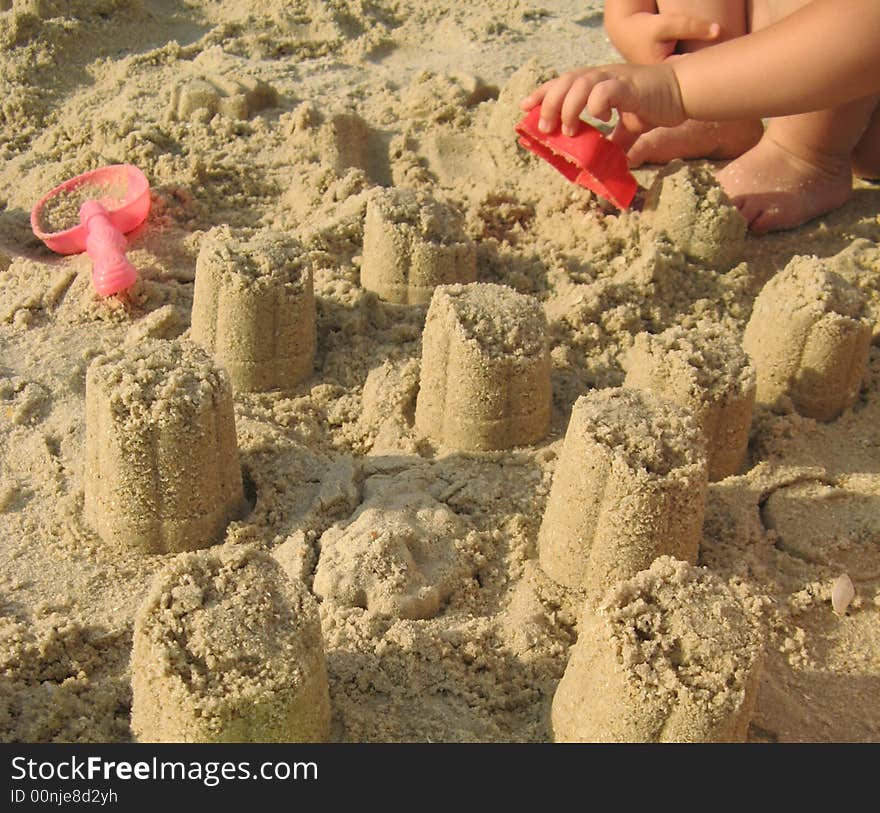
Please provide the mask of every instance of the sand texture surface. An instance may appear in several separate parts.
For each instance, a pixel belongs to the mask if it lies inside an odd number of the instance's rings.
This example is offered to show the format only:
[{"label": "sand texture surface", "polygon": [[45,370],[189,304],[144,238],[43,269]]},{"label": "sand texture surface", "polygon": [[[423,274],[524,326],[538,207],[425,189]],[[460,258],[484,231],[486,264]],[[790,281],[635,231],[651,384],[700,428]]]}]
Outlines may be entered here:
[{"label": "sand texture surface", "polygon": [[[0,731],[2,741],[125,741],[154,738],[382,741],[549,741],[556,738],[737,739],[756,741],[880,741],[880,187],[858,183],[845,207],[793,232],[754,239],[698,164],[667,167],[641,210],[619,215],[516,145],[517,100],[554,69],[612,59],[596,0],[491,0],[471,4],[417,0],[68,0],[0,2]],[[628,424],[581,433],[635,482],[665,482],[683,467],[672,452],[709,442],[710,470],[694,480],[691,520],[680,563],[664,558],[595,602],[579,584],[565,586],[542,569],[538,536],[556,479],[583,474],[566,456],[565,438],[576,402],[599,403],[627,381],[677,403],[644,414],[697,410],[686,436]],[[93,292],[87,255],[55,255],[32,235],[31,206],[66,178],[112,163],[135,163],[150,179],[153,208],[128,245],[140,278],[126,296],[100,299]],[[605,707],[584,706],[585,685],[615,680]],[[51,228],[66,227],[80,202],[72,198],[49,210]],[[572,487],[572,506],[589,520],[596,512]],[[639,697],[641,713],[600,716]],[[605,553],[621,540],[612,532],[591,537]],[[610,502],[600,506],[610,528],[623,521]],[[658,168],[636,173],[648,189]]]}]

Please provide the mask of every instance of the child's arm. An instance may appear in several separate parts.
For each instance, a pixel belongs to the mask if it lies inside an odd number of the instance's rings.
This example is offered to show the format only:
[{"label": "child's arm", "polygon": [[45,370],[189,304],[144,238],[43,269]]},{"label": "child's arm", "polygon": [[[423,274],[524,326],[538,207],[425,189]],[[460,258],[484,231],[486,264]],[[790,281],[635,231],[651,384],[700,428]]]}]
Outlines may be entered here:
[{"label": "child's arm", "polygon": [[691,116],[706,120],[726,120],[750,116],[775,117],[830,108],[880,91],[880,4],[875,0],[816,0],[774,25],[743,38],[694,55],[674,66],[684,108]]},{"label": "child's arm", "polygon": [[875,0],[817,0],[766,29],[658,66],[613,65],[570,72],[539,87],[521,103],[526,110],[542,103],[541,128],[550,133],[562,121],[564,131],[575,132],[583,108],[596,118],[608,121],[614,107],[621,112],[621,126],[613,139],[626,149],[640,133],[657,126],[676,126],[689,118],[714,121],[789,115],[833,107],[880,91],[880,4]]},{"label": "child's arm", "polygon": [[[721,33],[721,27],[715,19],[703,19],[684,13],[658,13],[658,4],[652,0],[606,0],[604,14],[605,28],[613,44],[627,61],[638,64],[655,64],[661,62],[675,53],[679,41],[715,41]],[[724,4],[712,1],[711,6]]]}]

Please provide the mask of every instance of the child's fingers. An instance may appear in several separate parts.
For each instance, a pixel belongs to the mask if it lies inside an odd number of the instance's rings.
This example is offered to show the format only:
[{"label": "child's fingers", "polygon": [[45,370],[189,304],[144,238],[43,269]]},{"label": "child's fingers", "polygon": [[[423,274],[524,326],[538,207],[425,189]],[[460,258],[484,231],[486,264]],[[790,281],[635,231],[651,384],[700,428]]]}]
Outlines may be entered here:
[{"label": "child's fingers", "polygon": [[668,13],[656,15],[656,24],[655,37],[657,41],[690,40],[711,41],[716,39],[720,36],[721,28],[718,23],[707,21],[684,14],[676,14]]},{"label": "child's fingers", "polygon": [[580,124],[580,115],[586,105],[594,83],[585,76],[580,76],[573,81],[563,101],[561,112],[562,130],[563,134],[570,136],[576,135]]},{"label": "child's fingers", "polygon": [[610,120],[614,108],[632,110],[639,102],[629,83],[614,77],[600,70],[594,70],[583,74],[566,74],[548,84],[542,101],[539,128],[544,132],[552,132],[561,121],[563,134],[574,135],[577,131],[582,111],[586,108],[593,117],[606,121]]},{"label": "child's fingers", "polygon": [[[563,134],[571,136],[576,134],[580,124],[580,115],[585,108],[590,115],[604,121],[610,121],[614,109],[653,125],[663,123],[676,124],[681,116],[676,103],[677,89],[674,76],[669,69],[659,67],[643,68],[621,65],[611,65],[603,68],[587,69],[567,73],[541,86],[521,103],[524,108],[531,109],[540,102],[540,115],[538,126],[542,133],[552,133],[561,123]],[[637,71],[642,82],[634,82],[633,71]]]},{"label": "child's fingers", "polygon": [[531,94],[520,101],[520,105],[521,109],[528,111],[540,104],[544,97],[548,83],[546,83],[534,90]]},{"label": "child's fingers", "polygon": [[572,86],[578,77],[577,74],[568,73],[561,76],[546,85],[546,92],[541,104],[541,113],[538,127],[543,133],[552,133],[561,119],[563,104]]}]

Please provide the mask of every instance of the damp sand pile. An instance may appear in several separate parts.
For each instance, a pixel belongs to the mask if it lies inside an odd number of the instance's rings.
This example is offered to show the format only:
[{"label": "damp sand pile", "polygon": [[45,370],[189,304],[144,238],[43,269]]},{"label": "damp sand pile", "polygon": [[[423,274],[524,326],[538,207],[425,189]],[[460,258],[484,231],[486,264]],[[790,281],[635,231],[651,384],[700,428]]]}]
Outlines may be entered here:
[{"label": "damp sand pile", "polygon": [[[555,738],[745,738],[755,741],[880,740],[880,359],[873,339],[880,334],[880,189],[859,184],[846,207],[791,233],[752,239],[705,167],[688,163],[637,173],[648,193],[645,211],[617,215],[516,146],[517,100],[555,68],[612,60],[598,2],[495,0],[470,5],[422,0],[243,2],[239,0],[13,0],[0,5],[0,673],[0,739],[38,741],[243,738],[366,741],[548,741]],[[125,298],[96,299],[87,256],[54,256],[33,237],[27,217],[33,204],[65,178],[111,163],[135,163],[152,183],[152,212],[128,250],[141,278]],[[635,549],[676,555],[651,569],[614,575],[610,556],[602,596],[542,565],[544,537],[578,516],[598,526],[564,550],[574,563],[624,544],[625,518],[610,500],[599,504],[565,450],[577,439],[605,450],[608,483],[633,483]],[[709,471],[693,481],[691,514],[704,521],[673,540],[652,531],[664,484],[682,468],[676,458],[655,472],[663,449],[690,449],[701,467],[707,442]],[[693,410],[673,438],[656,421],[635,438],[577,416],[618,399],[662,416]],[[576,689],[609,673],[619,682],[609,708],[640,696],[645,717],[597,720]],[[835,613],[831,590],[846,575],[855,597]],[[700,731],[675,724],[689,703],[705,717]],[[236,730],[241,703],[257,711]],[[575,708],[558,729],[552,709]],[[687,608],[700,595],[706,618]],[[211,514],[206,533],[187,531]]]}]

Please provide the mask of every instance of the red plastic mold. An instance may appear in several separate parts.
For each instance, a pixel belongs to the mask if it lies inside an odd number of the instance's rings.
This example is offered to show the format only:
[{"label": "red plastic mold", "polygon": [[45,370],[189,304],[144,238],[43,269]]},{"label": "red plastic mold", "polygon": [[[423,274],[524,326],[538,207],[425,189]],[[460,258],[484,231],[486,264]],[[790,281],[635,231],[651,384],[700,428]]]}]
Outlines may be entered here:
[{"label": "red plastic mold", "polygon": [[595,128],[581,121],[578,134],[572,137],[567,136],[558,131],[550,134],[543,133],[537,128],[540,117],[540,105],[531,110],[515,128],[519,138],[519,144],[545,160],[569,180],[587,188],[623,210],[629,207],[638,189],[638,183],[629,171],[626,155],[618,146],[607,139]]}]

